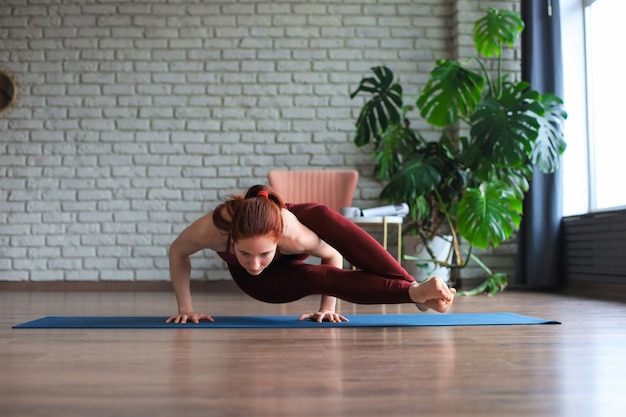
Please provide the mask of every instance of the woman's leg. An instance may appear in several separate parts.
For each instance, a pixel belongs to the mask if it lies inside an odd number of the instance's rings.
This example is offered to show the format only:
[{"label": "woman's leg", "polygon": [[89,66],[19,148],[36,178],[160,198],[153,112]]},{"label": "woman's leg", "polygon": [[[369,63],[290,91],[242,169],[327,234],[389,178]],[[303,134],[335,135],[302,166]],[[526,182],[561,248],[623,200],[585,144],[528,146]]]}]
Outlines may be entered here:
[{"label": "woman's leg", "polygon": [[379,276],[407,281],[413,283],[414,279],[380,243],[360,227],[334,210],[322,205],[313,203],[295,205],[289,208],[299,220],[302,223],[313,231],[325,241],[339,251],[350,264],[363,271]]},{"label": "woman's leg", "polygon": [[[382,245],[361,228],[335,211],[323,205],[313,203],[293,205],[290,209],[302,223],[315,232],[324,240],[340,252],[348,262],[361,270],[362,274],[355,274],[351,277],[362,281],[350,281],[347,287],[335,281],[329,284],[334,287],[342,287],[342,294],[329,292],[327,294],[350,300],[345,296],[346,292],[358,303],[392,303],[415,302],[421,310],[430,308],[440,312],[446,312],[454,299],[455,290],[449,288],[441,278],[436,277],[420,284],[416,283],[414,279],[387,251]],[[374,294],[370,291],[383,293]]]},{"label": "woman's leg", "polygon": [[291,302],[310,295],[331,295],[352,303],[363,304],[387,304],[408,303],[412,302],[408,289],[415,284],[406,280],[383,277],[359,270],[345,270],[326,265],[313,265],[297,260],[291,260],[283,258],[270,266],[261,274],[257,276],[249,275],[242,267],[230,264],[229,268],[234,281],[245,293],[258,300],[271,303],[284,303]]}]

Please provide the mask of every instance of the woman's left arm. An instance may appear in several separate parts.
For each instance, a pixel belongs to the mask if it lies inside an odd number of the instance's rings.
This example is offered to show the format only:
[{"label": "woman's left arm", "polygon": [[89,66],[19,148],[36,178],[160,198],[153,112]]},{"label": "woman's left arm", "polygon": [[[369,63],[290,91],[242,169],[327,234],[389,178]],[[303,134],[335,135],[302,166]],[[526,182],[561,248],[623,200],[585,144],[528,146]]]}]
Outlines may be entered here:
[{"label": "woman's left arm", "polygon": [[[285,208],[283,212],[285,228],[282,241],[278,244],[282,254],[306,254],[320,258],[321,264],[341,269],[343,268],[343,256],[333,247],[320,238],[316,233],[301,223],[297,217]],[[319,322],[325,321],[336,322],[348,321],[345,317],[339,314],[335,313],[336,303],[336,298],[329,295],[322,295],[319,311],[315,313],[302,314],[298,320],[311,320]]]},{"label": "woman's left arm", "polygon": [[[304,314],[300,316],[299,320],[304,320],[308,319],[319,322],[325,321],[336,322],[348,321],[348,319],[342,315],[335,312],[336,304],[336,297],[327,295],[322,295],[320,307],[318,313]],[[329,265],[340,269],[343,268],[343,258],[337,250],[319,238],[319,244],[316,250],[312,251],[310,254],[320,258],[323,265]]]}]

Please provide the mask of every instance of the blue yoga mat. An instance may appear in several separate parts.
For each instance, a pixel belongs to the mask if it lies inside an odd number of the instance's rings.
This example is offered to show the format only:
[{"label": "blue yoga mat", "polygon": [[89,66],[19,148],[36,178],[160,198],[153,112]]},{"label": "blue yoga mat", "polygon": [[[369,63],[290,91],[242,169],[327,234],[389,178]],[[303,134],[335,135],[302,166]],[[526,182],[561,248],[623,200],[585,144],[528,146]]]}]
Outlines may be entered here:
[{"label": "blue yoga mat", "polygon": [[16,329],[41,329],[45,328],[64,329],[129,329],[224,328],[304,328],[397,327],[442,326],[471,326],[560,324],[560,322],[506,312],[486,313],[417,314],[366,314],[346,316],[348,322],[337,323],[305,321],[299,321],[297,316],[214,316],[215,322],[202,321],[198,324],[191,323],[181,324],[165,323],[166,316],[50,316],[13,326]]}]

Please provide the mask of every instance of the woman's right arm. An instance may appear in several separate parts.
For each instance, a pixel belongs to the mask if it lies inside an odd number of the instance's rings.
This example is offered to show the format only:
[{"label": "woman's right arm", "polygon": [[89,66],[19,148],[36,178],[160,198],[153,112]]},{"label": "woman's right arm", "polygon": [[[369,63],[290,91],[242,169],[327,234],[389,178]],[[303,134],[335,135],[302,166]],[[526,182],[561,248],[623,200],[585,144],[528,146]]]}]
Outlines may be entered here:
[{"label": "woman's right arm", "polygon": [[225,242],[225,238],[214,225],[211,212],[196,221],[188,227],[174,240],[169,249],[169,255],[170,275],[178,306],[178,314],[168,318],[166,322],[183,323],[190,321],[196,323],[204,319],[214,321],[211,316],[195,312],[192,302],[190,286],[191,265],[190,256],[199,251],[205,249],[222,250],[222,246]]}]

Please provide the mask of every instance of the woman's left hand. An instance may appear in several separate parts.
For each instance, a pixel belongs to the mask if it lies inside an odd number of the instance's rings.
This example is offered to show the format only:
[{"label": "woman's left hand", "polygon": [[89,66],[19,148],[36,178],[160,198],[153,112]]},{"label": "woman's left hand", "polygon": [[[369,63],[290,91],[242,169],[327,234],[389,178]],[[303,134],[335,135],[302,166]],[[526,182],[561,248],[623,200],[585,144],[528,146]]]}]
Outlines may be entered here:
[{"label": "woman's left hand", "polygon": [[303,314],[300,316],[298,320],[311,320],[320,323],[324,321],[335,323],[342,322],[346,322],[349,320],[342,315],[334,312],[320,311],[315,313]]}]

